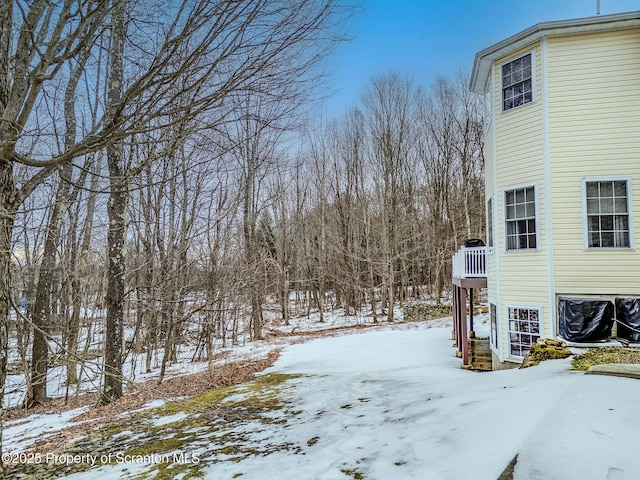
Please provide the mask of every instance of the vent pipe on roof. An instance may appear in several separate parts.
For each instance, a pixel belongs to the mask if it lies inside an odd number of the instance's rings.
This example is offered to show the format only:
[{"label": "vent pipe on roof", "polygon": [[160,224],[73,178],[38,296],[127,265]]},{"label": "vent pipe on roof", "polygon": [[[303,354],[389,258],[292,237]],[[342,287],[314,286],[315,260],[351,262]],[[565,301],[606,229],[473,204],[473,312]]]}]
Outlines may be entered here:
[{"label": "vent pipe on roof", "polygon": [[597,10],[596,14],[599,15],[600,13],[600,0],[597,0]]}]

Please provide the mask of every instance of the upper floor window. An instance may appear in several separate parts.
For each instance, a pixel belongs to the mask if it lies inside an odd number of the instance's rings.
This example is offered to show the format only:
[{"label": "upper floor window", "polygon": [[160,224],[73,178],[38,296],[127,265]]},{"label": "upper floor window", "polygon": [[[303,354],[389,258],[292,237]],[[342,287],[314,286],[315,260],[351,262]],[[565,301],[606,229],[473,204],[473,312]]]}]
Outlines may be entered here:
[{"label": "upper floor window", "polygon": [[502,65],[502,91],[503,111],[505,111],[533,101],[532,61],[532,54],[530,53],[517,59]]},{"label": "upper floor window", "polygon": [[505,191],[506,225],[506,250],[532,249],[537,248],[536,223],[535,188],[532,186]]},{"label": "upper floor window", "polygon": [[602,181],[585,181],[587,225],[587,244],[588,248],[625,247],[630,247],[629,216],[629,200],[627,180],[606,180]]},{"label": "upper floor window", "polygon": [[490,125],[492,121],[493,99],[493,82],[489,79],[484,96],[484,127],[486,131]]}]

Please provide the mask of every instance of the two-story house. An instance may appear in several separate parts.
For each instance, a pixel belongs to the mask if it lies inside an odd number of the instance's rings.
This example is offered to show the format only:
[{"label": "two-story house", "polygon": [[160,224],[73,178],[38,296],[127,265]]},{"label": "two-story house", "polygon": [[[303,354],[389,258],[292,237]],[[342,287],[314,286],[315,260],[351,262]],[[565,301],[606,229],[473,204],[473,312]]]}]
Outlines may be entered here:
[{"label": "two-story house", "polygon": [[[639,320],[640,274],[640,145],[640,11],[537,24],[477,53],[469,87],[486,98],[485,157],[487,244],[482,273],[466,271],[468,254],[460,251],[457,271],[454,261],[454,304],[465,298],[463,290],[471,278],[486,277],[491,325],[490,339],[494,368],[520,362],[537,337],[562,337],[569,341],[588,342],[602,340],[618,330],[614,325]],[[466,339],[468,323],[465,308],[453,308],[457,337]],[[632,327],[626,336],[635,342],[640,338]],[[467,359],[466,344],[459,342],[464,364]]]}]

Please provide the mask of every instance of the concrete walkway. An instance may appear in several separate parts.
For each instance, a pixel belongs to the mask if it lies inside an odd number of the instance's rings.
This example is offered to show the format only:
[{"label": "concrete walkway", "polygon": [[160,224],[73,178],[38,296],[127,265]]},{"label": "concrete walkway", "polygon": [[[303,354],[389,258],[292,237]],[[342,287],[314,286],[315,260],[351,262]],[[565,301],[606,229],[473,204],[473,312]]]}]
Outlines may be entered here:
[{"label": "concrete walkway", "polygon": [[625,377],[637,379],[640,379],[640,364],[603,364],[590,367],[586,373],[588,374],[607,375]]}]

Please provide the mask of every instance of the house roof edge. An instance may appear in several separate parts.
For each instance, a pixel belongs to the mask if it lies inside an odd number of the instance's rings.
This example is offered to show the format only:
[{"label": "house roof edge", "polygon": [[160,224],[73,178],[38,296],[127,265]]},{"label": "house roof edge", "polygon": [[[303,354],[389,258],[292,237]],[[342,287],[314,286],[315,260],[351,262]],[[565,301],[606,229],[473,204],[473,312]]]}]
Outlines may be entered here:
[{"label": "house roof edge", "polygon": [[555,36],[611,30],[616,30],[640,26],[640,11],[607,15],[600,15],[575,19],[539,23],[488,47],[477,53],[475,57],[469,85],[471,91],[481,94],[485,92],[486,86],[493,61],[536,41],[545,36]]}]

